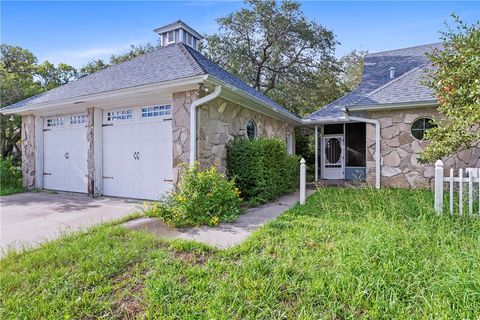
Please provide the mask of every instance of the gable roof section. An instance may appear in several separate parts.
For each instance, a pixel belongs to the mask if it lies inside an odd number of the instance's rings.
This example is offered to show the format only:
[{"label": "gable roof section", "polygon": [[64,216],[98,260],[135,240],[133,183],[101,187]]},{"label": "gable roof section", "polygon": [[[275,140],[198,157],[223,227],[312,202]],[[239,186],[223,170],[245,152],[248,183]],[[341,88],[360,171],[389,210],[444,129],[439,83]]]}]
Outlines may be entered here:
[{"label": "gable roof section", "polygon": [[66,99],[84,97],[90,95],[157,83],[204,75],[209,75],[230,85],[276,110],[300,121],[296,116],[264,95],[211,61],[195,50],[181,43],[159,48],[150,53],[135,58],[117,65],[114,65],[59,87],[21,101],[3,108],[2,111],[44,103],[55,102]]},{"label": "gable roof section", "polygon": [[359,106],[371,106],[387,104],[396,104],[418,102],[428,102],[435,101],[435,97],[431,89],[421,84],[426,80],[428,68],[427,64],[419,67],[415,68],[399,77],[372,91],[353,104],[349,108],[354,109]]},{"label": "gable roof section", "polygon": [[[345,110],[349,108],[353,109],[357,106],[403,103],[421,101],[431,101],[435,99],[430,89],[426,87],[421,83],[429,62],[425,54],[433,50],[442,48],[440,43],[425,45],[394,50],[369,54],[365,56],[364,68],[360,85],[354,90],[342,97],[328,104],[322,108],[312,113],[309,118],[313,120],[320,120],[334,118],[341,118],[346,116]],[[390,80],[389,73],[389,67],[395,67],[395,78]]]}]

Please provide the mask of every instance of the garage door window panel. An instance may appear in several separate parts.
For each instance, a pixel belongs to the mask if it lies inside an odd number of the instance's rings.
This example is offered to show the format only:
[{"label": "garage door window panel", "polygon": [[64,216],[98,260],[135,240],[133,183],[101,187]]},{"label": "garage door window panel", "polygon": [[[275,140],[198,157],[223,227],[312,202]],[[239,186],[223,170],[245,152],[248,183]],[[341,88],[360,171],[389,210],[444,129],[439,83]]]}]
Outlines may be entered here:
[{"label": "garage door window panel", "polygon": [[152,118],[166,116],[171,115],[171,106],[169,105],[156,105],[158,106],[154,106],[146,107],[142,108],[142,118]]},{"label": "garage door window panel", "polygon": [[75,115],[70,117],[70,124],[73,125],[77,125],[86,124],[88,118],[86,114],[81,114],[83,115]]},{"label": "garage door window panel", "polygon": [[116,121],[118,121],[131,120],[133,116],[133,111],[132,109],[129,109],[125,110],[109,111],[107,114],[107,121],[111,122]]},{"label": "garage door window panel", "polygon": [[59,127],[64,126],[64,118],[62,117],[52,117],[47,119],[47,126],[48,128],[53,127]]}]

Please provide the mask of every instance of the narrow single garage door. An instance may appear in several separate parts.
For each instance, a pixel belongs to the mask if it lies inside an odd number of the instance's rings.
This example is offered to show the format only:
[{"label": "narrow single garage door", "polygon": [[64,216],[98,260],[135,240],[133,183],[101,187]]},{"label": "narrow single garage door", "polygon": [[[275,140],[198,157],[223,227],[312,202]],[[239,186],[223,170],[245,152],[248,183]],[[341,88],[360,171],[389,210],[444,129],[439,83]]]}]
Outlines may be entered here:
[{"label": "narrow single garage door", "polygon": [[87,133],[86,129],[87,121],[87,114],[78,114],[76,115],[66,115],[44,118],[44,150],[43,154],[44,160],[44,188],[54,190],[87,193]]},{"label": "narrow single garage door", "polygon": [[104,111],[103,136],[103,195],[155,200],[170,190],[173,175],[172,164],[172,144],[171,105],[159,105],[143,108],[130,108],[108,111]]}]

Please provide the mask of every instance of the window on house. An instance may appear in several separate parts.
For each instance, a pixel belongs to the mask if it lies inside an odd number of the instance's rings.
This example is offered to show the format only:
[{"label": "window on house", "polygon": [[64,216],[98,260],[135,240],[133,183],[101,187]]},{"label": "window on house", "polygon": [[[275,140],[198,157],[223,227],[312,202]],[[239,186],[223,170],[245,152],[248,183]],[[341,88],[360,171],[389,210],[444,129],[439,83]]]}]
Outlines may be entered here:
[{"label": "window on house", "polygon": [[64,118],[62,117],[52,117],[47,119],[47,127],[52,127],[63,126],[64,124]]},{"label": "window on house", "polygon": [[157,105],[159,106],[154,106],[142,108],[142,118],[148,118],[162,116],[170,115],[171,113],[171,106],[169,105]]},{"label": "window on house", "polygon": [[246,128],[247,132],[247,137],[251,140],[255,138],[257,134],[257,130],[255,122],[254,123],[253,119],[249,119],[251,120],[248,120]]},{"label": "window on house", "polygon": [[133,113],[132,109],[129,109],[125,110],[111,111],[107,113],[107,121],[113,121],[128,120],[132,119]]},{"label": "window on house", "polygon": [[71,116],[70,119],[70,124],[73,125],[78,125],[87,123],[87,118],[88,118],[86,114],[82,114],[84,115],[79,115]]},{"label": "window on house", "polygon": [[411,128],[411,132],[412,136],[419,140],[424,140],[425,138],[425,131],[429,129],[435,127],[431,118],[420,118],[418,119],[412,123]]},{"label": "window on house", "polygon": [[175,41],[175,31],[169,31],[167,34],[167,44],[174,43]]},{"label": "window on house", "polygon": [[287,133],[286,136],[286,141],[287,153],[291,155],[295,154],[294,153],[293,146],[293,138],[291,133]]}]

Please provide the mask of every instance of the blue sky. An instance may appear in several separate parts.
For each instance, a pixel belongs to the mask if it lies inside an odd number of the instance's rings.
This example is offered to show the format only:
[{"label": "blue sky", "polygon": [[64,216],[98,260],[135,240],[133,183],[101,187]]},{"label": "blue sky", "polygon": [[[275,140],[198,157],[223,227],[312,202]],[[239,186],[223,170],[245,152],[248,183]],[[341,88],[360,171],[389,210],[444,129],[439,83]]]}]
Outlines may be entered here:
[{"label": "blue sky", "polygon": [[[170,22],[181,19],[201,33],[213,33],[217,31],[216,18],[227,14],[244,6],[243,2],[231,1],[184,1],[116,2],[112,1],[102,2],[87,1],[81,2],[13,2],[1,1],[1,42],[28,48],[42,61],[46,59],[54,63],[65,62],[78,67],[96,58],[107,58],[112,54],[126,51],[130,44],[143,44],[157,41],[157,36],[152,30]],[[430,43],[439,41],[439,30],[443,30],[445,20],[451,21],[449,15],[453,12],[459,14],[464,21],[472,23],[480,18],[480,1],[463,2],[459,1],[396,2],[356,1],[304,1],[301,6],[306,15],[334,32],[341,43],[337,48],[336,53],[339,57],[353,49],[369,50],[373,52]]]}]

